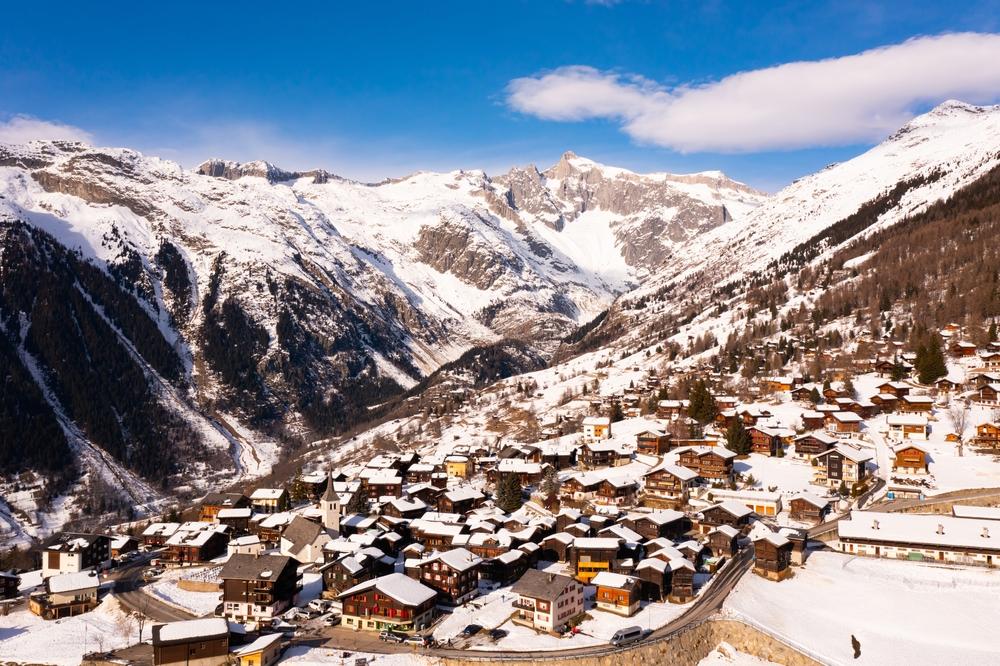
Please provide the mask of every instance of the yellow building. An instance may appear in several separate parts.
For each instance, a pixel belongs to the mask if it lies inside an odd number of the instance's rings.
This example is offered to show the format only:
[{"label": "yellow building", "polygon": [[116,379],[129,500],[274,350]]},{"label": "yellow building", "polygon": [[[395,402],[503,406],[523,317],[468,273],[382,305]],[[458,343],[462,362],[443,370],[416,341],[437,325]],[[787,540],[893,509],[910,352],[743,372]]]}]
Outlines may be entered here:
[{"label": "yellow building", "polygon": [[270,666],[278,662],[281,650],[281,634],[268,634],[260,637],[251,643],[234,649],[232,653],[236,659],[239,666]]},{"label": "yellow building", "polygon": [[446,472],[449,477],[468,478],[472,473],[472,463],[467,456],[459,455],[452,455],[445,458]]}]

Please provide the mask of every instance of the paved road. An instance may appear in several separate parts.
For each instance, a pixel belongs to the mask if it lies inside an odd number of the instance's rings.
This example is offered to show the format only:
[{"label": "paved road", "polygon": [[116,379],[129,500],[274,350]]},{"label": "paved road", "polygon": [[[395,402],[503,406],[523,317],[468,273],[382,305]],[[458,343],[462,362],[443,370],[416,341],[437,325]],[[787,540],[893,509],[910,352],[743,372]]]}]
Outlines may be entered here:
[{"label": "paved road", "polygon": [[166,622],[193,619],[195,615],[167,604],[142,590],[143,583],[142,574],[148,563],[158,553],[147,553],[131,562],[113,571],[108,578],[114,582],[113,595],[126,609],[143,614],[155,622]]},{"label": "paved road", "polygon": [[[407,645],[380,642],[374,632],[357,632],[340,627],[324,631],[325,638],[309,638],[295,639],[293,643],[341,651],[380,653],[420,653],[442,657],[452,657],[468,660],[481,659],[491,661],[542,661],[556,657],[588,656],[603,655],[626,651],[635,647],[617,648],[604,644],[555,651],[515,652],[489,652],[466,649],[435,648],[423,650]],[[718,611],[740,578],[748,571],[753,560],[753,548],[746,548],[718,572],[709,588],[702,594],[682,616],[652,632],[640,645],[667,640],[686,629],[706,620]]]}]

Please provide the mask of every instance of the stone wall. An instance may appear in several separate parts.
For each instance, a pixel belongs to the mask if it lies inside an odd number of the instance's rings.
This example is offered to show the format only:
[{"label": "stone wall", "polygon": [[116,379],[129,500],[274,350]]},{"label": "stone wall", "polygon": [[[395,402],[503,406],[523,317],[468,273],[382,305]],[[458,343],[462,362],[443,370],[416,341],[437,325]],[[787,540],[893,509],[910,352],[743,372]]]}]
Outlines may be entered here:
[{"label": "stone wall", "polygon": [[220,592],[220,583],[217,581],[204,581],[192,579],[182,578],[177,580],[177,586],[183,590],[195,592]]},{"label": "stone wall", "polygon": [[[742,622],[734,620],[714,620],[697,625],[666,641],[642,644],[628,650],[607,655],[551,658],[561,664],[576,666],[652,666],[669,663],[673,666],[695,666],[721,643],[725,642],[742,652],[786,666],[820,666],[818,662],[765,633]],[[522,660],[491,660],[488,655],[473,657],[471,653],[469,659],[445,657],[439,661],[446,666],[458,666],[473,663],[484,666],[508,666],[513,663],[518,664],[535,663],[535,659],[527,657]]]}]

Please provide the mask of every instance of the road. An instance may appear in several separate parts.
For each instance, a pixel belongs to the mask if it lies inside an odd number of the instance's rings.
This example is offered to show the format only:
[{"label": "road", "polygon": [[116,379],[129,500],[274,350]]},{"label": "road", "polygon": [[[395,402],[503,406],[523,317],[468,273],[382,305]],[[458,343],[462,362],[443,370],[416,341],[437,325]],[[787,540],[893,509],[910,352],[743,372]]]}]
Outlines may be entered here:
[{"label": "road", "polygon": [[148,563],[158,553],[152,552],[145,554],[133,561],[111,572],[107,579],[114,581],[113,595],[123,607],[131,611],[138,612],[156,622],[167,622],[194,619],[195,615],[165,603],[141,589],[143,585],[142,574]]},{"label": "road", "polygon": [[415,653],[441,657],[452,657],[465,660],[512,661],[526,661],[539,662],[556,657],[595,656],[619,653],[652,643],[668,640],[679,633],[708,619],[719,610],[732,590],[743,575],[748,571],[753,560],[753,548],[746,548],[719,571],[710,585],[682,616],[655,630],[647,638],[637,645],[624,648],[615,648],[606,644],[552,651],[516,652],[490,652],[461,649],[435,648],[424,650],[412,646],[380,642],[374,632],[358,632],[340,627],[325,630],[323,638],[295,639],[294,644],[355,652],[380,653]]}]

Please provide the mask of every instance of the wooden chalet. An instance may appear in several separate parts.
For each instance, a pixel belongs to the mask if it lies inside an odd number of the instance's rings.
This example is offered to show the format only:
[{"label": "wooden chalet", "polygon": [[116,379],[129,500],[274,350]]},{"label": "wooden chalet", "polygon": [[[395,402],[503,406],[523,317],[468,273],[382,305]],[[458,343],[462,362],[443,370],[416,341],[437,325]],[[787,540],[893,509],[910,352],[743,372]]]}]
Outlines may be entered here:
[{"label": "wooden chalet", "polygon": [[738,552],[738,543],[740,531],[729,525],[724,524],[716,527],[707,533],[707,544],[713,556],[730,558]]},{"label": "wooden chalet", "polygon": [[637,453],[646,455],[659,456],[663,455],[669,451],[671,447],[671,439],[670,435],[658,430],[647,430],[636,435]]},{"label": "wooden chalet", "polygon": [[833,448],[814,457],[815,473],[814,481],[819,485],[824,485],[831,488],[838,488],[842,482],[848,490],[857,484],[865,482],[870,478],[871,474],[867,464],[873,458],[873,454],[844,444],[838,444]]},{"label": "wooden chalet", "polygon": [[900,412],[907,413],[929,413],[933,410],[934,398],[926,395],[905,395],[900,398],[897,408]]},{"label": "wooden chalet", "polygon": [[663,510],[646,513],[634,512],[628,514],[621,520],[621,524],[636,532],[646,541],[662,537],[669,538],[677,538],[688,532],[691,528],[690,520],[683,512],[671,510]]},{"label": "wooden chalet", "polygon": [[707,480],[720,481],[728,481],[732,479],[734,462],[736,457],[735,453],[723,447],[705,447],[699,446],[687,448],[679,452],[678,461],[679,465],[695,471],[699,476]]},{"label": "wooden chalet", "polygon": [[644,497],[646,501],[653,500],[682,503],[686,502],[691,488],[695,486],[700,478],[696,472],[683,466],[661,463],[648,470],[644,478]]},{"label": "wooden chalet", "polygon": [[591,580],[591,584],[595,586],[595,601],[597,609],[627,617],[634,615],[638,611],[640,604],[640,580],[636,577],[602,571]]},{"label": "wooden chalet", "polygon": [[706,508],[700,512],[699,529],[703,535],[722,525],[728,525],[739,530],[748,525],[754,512],[745,505],[737,501],[728,500]]},{"label": "wooden chalet", "polygon": [[223,566],[219,575],[222,580],[223,613],[227,619],[239,622],[268,622],[282,614],[293,605],[301,588],[301,576],[298,572],[299,563],[294,558],[278,555],[260,555],[234,554]]},{"label": "wooden chalet", "polygon": [[223,666],[229,664],[229,647],[230,631],[228,623],[224,618],[201,618],[154,625],[152,631],[153,665],[160,666]]},{"label": "wooden chalet", "polygon": [[972,443],[979,447],[994,449],[1000,449],[1000,423],[986,422],[976,426],[976,435]]},{"label": "wooden chalet", "polygon": [[180,564],[187,564],[207,562],[226,553],[229,540],[228,529],[225,525],[199,522],[189,522],[181,525],[165,542],[166,549],[161,557],[164,561]]},{"label": "wooden chalet", "polygon": [[200,516],[199,520],[203,522],[214,522],[219,512],[224,509],[243,508],[250,507],[250,499],[241,493],[217,493],[213,492],[206,495],[202,500],[200,508]]},{"label": "wooden chalet", "polygon": [[18,575],[12,572],[8,572],[0,571],[0,600],[14,599],[18,596],[21,579]]},{"label": "wooden chalet", "polygon": [[821,522],[825,516],[830,511],[831,507],[830,501],[826,499],[818,497],[809,493],[801,493],[792,497],[789,501],[790,517],[796,520]]},{"label": "wooden chalet", "polygon": [[791,541],[779,533],[771,533],[754,541],[754,572],[771,580],[780,581],[791,575],[791,561],[792,545]]},{"label": "wooden chalet", "polygon": [[901,443],[892,448],[893,456],[892,467],[894,472],[909,474],[927,474],[929,470],[930,455],[928,451],[922,447],[918,445],[910,443]]},{"label": "wooden chalet", "polygon": [[793,440],[794,448],[794,457],[802,459],[809,460],[820,454],[824,453],[835,446],[838,442],[837,438],[821,433],[810,433],[798,437]]},{"label": "wooden chalet", "polygon": [[425,585],[437,591],[438,602],[448,605],[460,605],[476,596],[478,588],[479,572],[482,562],[482,558],[463,548],[457,548],[436,555],[422,561],[417,565],[419,570],[419,580]]},{"label": "wooden chalet", "polygon": [[342,604],[342,622],[344,627],[357,630],[379,631],[386,630],[409,633],[429,627],[435,615],[437,591],[400,573],[392,573],[360,584],[345,591],[338,596]]},{"label": "wooden chalet", "polygon": [[775,430],[758,426],[752,426],[747,430],[751,438],[753,452],[767,456],[775,456],[782,447],[782,442],[780,433]]}]

